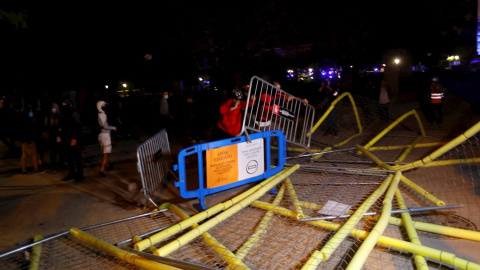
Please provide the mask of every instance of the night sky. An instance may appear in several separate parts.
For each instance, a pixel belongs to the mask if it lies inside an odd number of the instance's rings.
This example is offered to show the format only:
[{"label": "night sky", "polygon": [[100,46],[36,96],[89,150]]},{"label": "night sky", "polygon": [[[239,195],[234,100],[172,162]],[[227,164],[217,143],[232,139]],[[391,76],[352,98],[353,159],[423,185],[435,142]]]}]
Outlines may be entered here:
[{"label": "night sky", "polygon": [[[181,78],[197,71],[200,56],[214,56],[217,65],[233,70],[247,70],[253,56],[264,49],[281,48],[286,49],[307,44],[312,48],[309,54],[298,59],[290,59],[291,63],[326,62],[363,62],[380,60],[385,52],[401,49],[409,51],[419,62],[430,53],[436,55],[457,50],[470,54],[475,51],[475,40],[477,0],[449,1],[431,1],[400,1],[397,5],[383,1],[365,1],[297,2],[278,3],[271,1],[220,2],[220,4],[178,2],[173,3],[112,5],[100,6],[83,4],[34,4],[18,7],[0,7],[2,11],[23,14],[24,21],[11,21],[1,18],[0,25],[3,35],[2,61],[6,70],[3,74],[10,81],[20,78],[29,78],[50,83],[77,80],[133,78],[152,77],[159,80],[172,77]],[[154,57],[149,62],[143,57],[150,52]]]}]

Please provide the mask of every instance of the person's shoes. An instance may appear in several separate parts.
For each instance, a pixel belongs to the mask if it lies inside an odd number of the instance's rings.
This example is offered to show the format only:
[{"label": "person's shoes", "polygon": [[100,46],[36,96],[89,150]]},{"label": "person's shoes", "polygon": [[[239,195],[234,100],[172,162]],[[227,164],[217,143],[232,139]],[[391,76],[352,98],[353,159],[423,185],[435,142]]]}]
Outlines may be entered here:
[{"label": "person's shoes", "polygon": [[68,181],[76,178],[72,175],[70,174],[67,175],[67,176],[60,180],[63,181]]},{"label": "person's shoes", "polygon": [[49,173],[52,174],[54,174],[58,171],[56,169],[52,169]]},{"label": "person's shoes", "polygon": [[74,182],[76,183],[81,182],[85,179],[84,178],[83,176],[78,176],[75,180]]},{"label": "person's shoes", "polygon": [[23,175],[27,175],[29,173],[27,172],[22,172]]},{"label": "person's shoes", "polygon": [[100,171],[99,174],[100,177],[106,177],[106,174],[104,172]]}]

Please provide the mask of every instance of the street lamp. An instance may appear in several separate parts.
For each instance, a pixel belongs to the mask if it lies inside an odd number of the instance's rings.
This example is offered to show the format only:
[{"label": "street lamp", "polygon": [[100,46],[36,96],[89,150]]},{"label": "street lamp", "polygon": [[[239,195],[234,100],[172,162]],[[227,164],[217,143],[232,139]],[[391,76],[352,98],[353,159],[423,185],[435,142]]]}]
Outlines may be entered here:
[{"label": "street lamp", "polygon": [[394,62],[397,66],[400,62],[400,59],[396,58],[395,57]]}]

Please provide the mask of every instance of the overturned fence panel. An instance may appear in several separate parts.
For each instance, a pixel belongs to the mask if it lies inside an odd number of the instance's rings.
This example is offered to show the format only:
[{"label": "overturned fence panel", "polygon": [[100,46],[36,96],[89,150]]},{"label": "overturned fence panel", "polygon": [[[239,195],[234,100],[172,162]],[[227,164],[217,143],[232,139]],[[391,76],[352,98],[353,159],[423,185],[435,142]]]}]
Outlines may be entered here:
[{"label": "overturned fence panel", "polygon": [[[283,169],[286,157],[286,143],[284,134],[279,131],[266,131],[258,133],[250,134],[250,136],[241,136],[197,145],[184,149],[178,154],[178,164],[174,165],[174,170],[179,171],[179,181],[174,183],[180,190],[180,195],[184,198],[198,198],[200,202],[200,206],[205,210],[204,198],[205,196],[260,180],[267,178],[277,173]],[[277,147],[271,147],[275,144]],[[189,158],[197,159],[195,161]],[[275,148],[275,152],[271,151]]]},{"label": "overturned fence panel", "polygon": [[255,76],[251,78],[247,104],[253,103],[253,106],[247,107],[245,112],[245,116],[243,122],[243,131],[250,131],[259,132],[271,130],[280,130],[285,134],[287,142],[300,146],[307,149],[310,147],[310,138],[306,135],[311,132],[315,115],[314,107],[308,104],[303,100],[290,94],[258,77]]},{"label": "overturned fence panel", "polygon": [[167,131],[163,129],[140,145],[137,149],[137,168],[141,176],[142,188],[143,193],[147,201],[155,205],[157,204],[151,198],[155,191],[169,173],[172,164],[172,160]]}]

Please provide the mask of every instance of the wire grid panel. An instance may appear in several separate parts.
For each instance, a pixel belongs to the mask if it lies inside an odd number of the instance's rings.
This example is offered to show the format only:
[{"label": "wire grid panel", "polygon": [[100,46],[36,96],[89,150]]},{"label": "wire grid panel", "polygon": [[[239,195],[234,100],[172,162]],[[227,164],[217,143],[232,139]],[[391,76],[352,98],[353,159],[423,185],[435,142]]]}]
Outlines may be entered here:
[{"label": "wire grid panel", "polygon": [[[386,172],[373,162],[367,162],[368,158],[354,151],[345,151],[330,154],[337,155],[334,162],[314,163],[305,165],[288,179],[292,184],[294,192],[286,192],[279,204],[275,205],[275,194],[266,193],[259,200],[208,231],[211,236],[218,241],[219,245],[209,245],[200,237],[184,245],[170,255],[179,260],[187,260],[210,267],[222,269],[227,267],[235,269],[228,261],[240,258],[243,265],[237,268],[264,269],[298,269],[306,267],[310,256],[316,252],[322,251],[334,237],[337,230],[345,224],[346,219],[337,219],[330,222],[339,226],[334,229],[313,223],[300,222],[296,217],[298,210],[294,203],[297,196],[304,216],[318,216],[322,206],[331,201],[349,205],[351,211],[357,210],[381,185],[386,179]],[[480,149],[477,136],[473,136],[467,141],[459,145],[440,156],[437,160],[443,162],[441,166],[427,166],[404,172],[404,176],[448,205],[459,206],[453,209],[410,212],[410,217],[416,223],[432,227],[441,226],[442,230],[453,232],[457,229],[464,230],[476,234],[476,238],[461,237],[460,234],[431,231],[427,229],[417,229],[420,241],[420,248],[433,249],[440,254],[451,254],[475,267],[480,266],[478,252],[480,245],[478,240],[480,216],[479,185],[479,162],[476,158],[480,155]],[[394,221],[401,221],[401,214],[392,214],[393,219],[382,234],[379,240],[364,262],[363,269],[415,269],[425,264],[431,269],[455,269],[462,268],[447,262],[443,262],[436,258],[425,257],[425,262],[416,262],[413,252],[389,242],[401,241],[407,245],[410,237],[404,228]],[[346,269],[365,238],[350,234],[333,243],[338,245],[327,260],[313,266],[317,269]],[[420,209],[426,207],[437,207],[425,195],[401,181],[398,186],[403,204],[410,209]],[[403,128],[396,128],[378,144],[382,146],[407,145],[414,140],[415,136],[406,136]],[[402,153],[404,148],[392,147],[373,151],[385,162],[391,162],[393,167],[394,160]],[[420,159],[439,148],[442,144],[432,144],[428,147],[418,147],[419,151],[412,150],[409,157],[412,161]],[[365,217],[355,225],[354,230],[368,232],[377,224],[377,218]],[[368,212],[381,213],[384,193],[369,206]],[[349,169],[338,161],[364,161]],[[252,237],[257,239],[246,252],[244,245]],[[392,201],[392,209],[401,209],[396,196]],[[176,239],[177,235],[156,246],[160,247]],[[281,190],[286,181],[276,187],[277,192]],[[469,160],[471,162],[451,162]],[[219,247],[223,252],[215,252]],[[271,215],[269,219],[264,218]]]},{"label": "wire grid panel", "polygon": [[[256,202],[209,230],[210,236],[218,241],[218,246],[209,245],[200,237],[182,247],[169,255],[177,260],[186,261],[218,269],[245,269],[244,267],[251,269],[300,269],[305,265],[313,252],[321,250],[337,231],[324,228],[315,224],[300,221],[295,218],[296,213],[293,205],[294,197],[286,191],[283,199],[278,205],[272,206],[275,196],[267,193]],[[318,211],[330,200],[351,206],[351,210],[356,210],[366,198],[372,194],[381,184],[385,175],[368,176],[325,171],[314,173],[295,173],[290,179],[303,210],[304,216],[319,216]],[[413,254],[383,246],[374,251],[365,264],[365,268],[370,269],[389,268],[394,262],[396,269],[412,269]],[[316,269],[345,269],[361,243],[361,239],[347,236],[341,242],[328,260],[321,263]],[[376,219],[362,219],[354,229],[368,231],[375,225]],[[402,239],[402,229],[397,226],[389,226],[383,235]],[[232,256],[244,257],[242,261],[244,266],[235,267],[227,263],[228,259],[221,257]],[[379,211],[384,197],[379,197],[369,209],[373,211]],[[346,219],[341,219],[330,222],[340,227],[345,223]],[[258,240],[245,249],[245,244],[252,236]],[[215,252],[214,248],[225,248],[234,255],[226,255],[228,251]],[[159,247],[175,239],[174,237],[158,245]],[[269,213],[273,213],[270,219],[265,218]],[[284,183],[275,188],[280,191]]]},{"label": "wire grid panel", "polygon": [[142,190],[147,200],[147,204],[149,202],[155,205],[156,204],[151,197],[170,171],[173,160],[171,153],[166,129],[163,129],[140,145],[137,149],[137,168],[141,176]]},{"label": "wire grid panel", "polygon": [[315,110],[313,106],[309,105],[302,100],[294,96],[271,84],[255,76],[251,78],[247,101],[247,105],[251,100],[255,96],[254,105],[246,108],[242,131],[247,130],[258,132],[273,130],[279,130],[284,133],[288,142],[308,149],[310,145],[310,139],[307,135],[311,130],[315,115]]},{"label": "wire grid panel", "polygon": [[[71,270],[80,269],[141,269],[89,244],[81,241],[67,233],[63,233],[58,236],[37,245],[40,249],[38,262],[34,257],[32,251],[35,246],[27,249],[21,249],[7,256],[0,257],[0,270],[32,269],[34,261],[38,264],[38,269],[67,269]],[[119,244],[119,246],[129,243],[134,236],[147,235],[160,229],[164,229],[178,222],[180,219],[167,210],[156,214],[139,217],[134,217],[113,223],[109,223],[104,226],[91,226],[93,229],[85,229],[84,231],[110,244]]]}]

